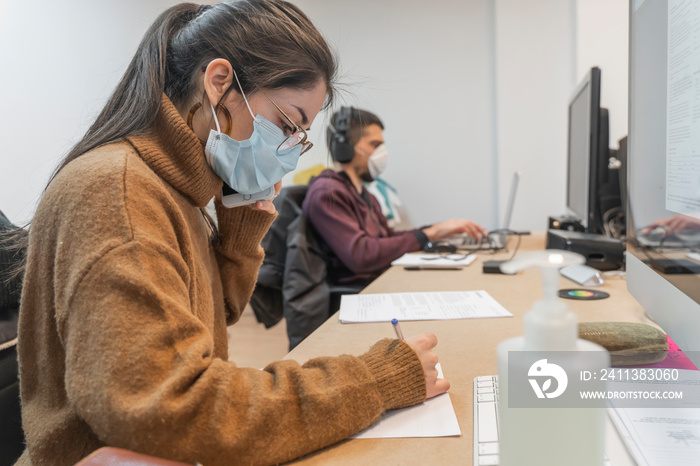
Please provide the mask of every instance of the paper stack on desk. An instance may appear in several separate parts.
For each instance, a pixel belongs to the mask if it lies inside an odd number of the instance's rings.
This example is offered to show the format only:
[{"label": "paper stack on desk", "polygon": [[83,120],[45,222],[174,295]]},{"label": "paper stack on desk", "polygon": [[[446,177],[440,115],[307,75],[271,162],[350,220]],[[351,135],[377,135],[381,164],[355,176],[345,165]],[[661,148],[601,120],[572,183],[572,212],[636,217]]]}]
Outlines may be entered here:
[{"label": "paper stack on desk", "polygon": [[477,257],[473,254],[458,254],[440,255],[432,253],[425,254],[407,253],[392,262],[392,266],[427,267],[433,268],[447,267],[451,268],[458,267],[465,267],[471,264]]},{"label": "paper stack on desk", "polygon": [[381,322],[388,322],[395,318],[399,320],[439,320],[496,317],[509,317],[513,315],[485,291],[480,291],[444,292],[401,293],[342,295],[341,300],[339,318],[342,323]]},{"label": "paper stack on desk", "polygon": [[[683,398],[678,400],[678,407],[670,408],[651,407],[647,408],[619,408],[620,401],[610,400],[609,414],[631,455],[640,466],[697,466],[700,456],[700,399],[698,389],[700,385],[700,372],[696,370],[679,370],[679,380],[668,384],[684,394]],[[637,384],[640,390],[649,389],[653,391],[659,388],[659,382],[645,384],[641,382]]]}]

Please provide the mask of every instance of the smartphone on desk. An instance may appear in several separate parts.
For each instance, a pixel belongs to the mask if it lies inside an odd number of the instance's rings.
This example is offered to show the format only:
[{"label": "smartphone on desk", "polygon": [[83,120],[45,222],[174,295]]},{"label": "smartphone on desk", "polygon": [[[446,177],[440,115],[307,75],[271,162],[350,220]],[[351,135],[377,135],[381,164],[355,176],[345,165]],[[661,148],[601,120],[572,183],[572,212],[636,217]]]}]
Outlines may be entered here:
[{"label": "smartphone on desk", "polygon": [[254,203],[260,200],[272,199],[275,195],[275,190],[274,185],[263,191],[253,194],[243,194],[236,191],[229,186],[224,182],[222,189],[222,204],[228,208]]}]

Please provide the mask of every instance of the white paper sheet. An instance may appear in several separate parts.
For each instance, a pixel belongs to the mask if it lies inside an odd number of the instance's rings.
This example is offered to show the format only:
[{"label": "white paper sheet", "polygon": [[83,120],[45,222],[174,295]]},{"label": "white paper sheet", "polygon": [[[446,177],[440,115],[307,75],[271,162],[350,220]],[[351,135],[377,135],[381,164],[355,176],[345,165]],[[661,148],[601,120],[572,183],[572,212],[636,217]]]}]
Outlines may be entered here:
[{"label": "white paper sheet", "polygon": [[666,80],[667,85],[666,104],[666,148],[665,159],[666,163],[665,206],[668,210],[700,219],[700,169],[698,148],[700,141],[700,123],[693,110],[700,105],[700,88],[692,84],[700,71],[700,49],[696,44],[700,31],[700,25],[695,19],[700,13],[700,2],[689,0],[668,0],[668,30]]},{"label": "white paper sheet", "polygon": [[683,407],[675,408],[617,408],[611,402],[610,416],[632,456],[640,466],[698,466],[700,459],[700,405],[696,397],[689,396],[689,403],[685,402],[686,394],[696,394],[700,387],[700,372],[681,370],[683,381],[677,384],[678,388],[683,387],[684,397]]},{"label": "white paper sheet", "polygon": [[[448,392],[414,406],[385,413],[378,422],[355,435],[351,438],[396,438],[461,436],[461,432]],[[439,378],[444,378],[439,362],[436,366]]]},{"label": "white paper sheet", "polygon": [[465,267],[472,263],[477,257],[473,254],[466,255],[462,254],[452,254],[448,256],[441,256],[434,254],[424,254],[408,253],[395,260],[390,264],[394,266],[431,267]]},{"label": "white paper sheet", "polygon": [[341,300],[339,318],[342,323],[376,322],[388,322],[395,318],[399,320],[436,320],[499,317],[509,317],[513,315],[508,311],[486,292],[482,290],[477,291],[405,293],[342,295]]}]

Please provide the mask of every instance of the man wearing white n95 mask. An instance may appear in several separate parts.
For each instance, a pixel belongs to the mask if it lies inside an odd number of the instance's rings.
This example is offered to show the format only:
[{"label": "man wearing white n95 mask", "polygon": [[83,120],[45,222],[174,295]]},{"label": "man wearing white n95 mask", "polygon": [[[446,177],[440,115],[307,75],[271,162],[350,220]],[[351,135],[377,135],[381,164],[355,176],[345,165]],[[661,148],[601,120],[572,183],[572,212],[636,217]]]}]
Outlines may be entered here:
[{"label": "man wearing white n95 mask", "polygon": [[376,198],[365,189],[363,182],[369,182],[377,178],[386,167],[389,159],[383,136],[384,125],[378,117],[370,112],[350,107],[342,107],[332,117],[327,132],[328,146],[338,171],[326,170],[312,180],[302,206],[306,217],[316,230],[329,257],[329,279],[336,284],[350,283],[367,284],[388,268],[392,261],[407,253],[421,250],[428,241],[439,241],[452,235],[465,233],[478,239],[486,235],[484,228],[469,220],[453,219],[418,229],[403,231],[396,231],[389,227]]}]

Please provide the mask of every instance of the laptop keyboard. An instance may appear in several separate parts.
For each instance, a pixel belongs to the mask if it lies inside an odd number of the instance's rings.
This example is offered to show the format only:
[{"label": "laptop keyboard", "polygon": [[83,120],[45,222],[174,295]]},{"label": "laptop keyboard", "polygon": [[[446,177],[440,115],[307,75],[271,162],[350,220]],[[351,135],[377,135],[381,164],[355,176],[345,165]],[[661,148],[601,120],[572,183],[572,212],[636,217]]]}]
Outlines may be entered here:
[{"label": "laptop keyboard", "polygon": [[506,245],[504,243],[505,235],[497,234],[492,234],[486,239],[477,240],[476,238],[463,234],[455,234],[443,240],[454,246],[459,250],[482,250],[502,249]]}]

